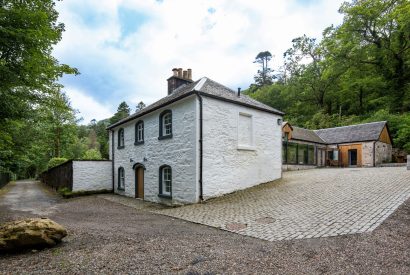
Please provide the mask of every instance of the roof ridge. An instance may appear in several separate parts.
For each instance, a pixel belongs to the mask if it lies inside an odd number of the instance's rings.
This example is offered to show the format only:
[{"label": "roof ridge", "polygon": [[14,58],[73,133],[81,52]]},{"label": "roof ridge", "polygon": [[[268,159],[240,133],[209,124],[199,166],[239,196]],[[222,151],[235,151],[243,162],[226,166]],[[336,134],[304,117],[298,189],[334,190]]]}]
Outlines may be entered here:
[{"label": "roof ridge", "polygon": [[[358,126],[363,125],[365,125],[379,123],[387,123],[387,121],[378,121],[374,122],[362,123],[359,124],[349,125],[334,127],[318,129],[312,130],[316,132],[317,131],[332,129],[342,128]],[[298,126],[294,126],[292,127],[296,127]],[[300,128],[299,126],[298,128]]]}]

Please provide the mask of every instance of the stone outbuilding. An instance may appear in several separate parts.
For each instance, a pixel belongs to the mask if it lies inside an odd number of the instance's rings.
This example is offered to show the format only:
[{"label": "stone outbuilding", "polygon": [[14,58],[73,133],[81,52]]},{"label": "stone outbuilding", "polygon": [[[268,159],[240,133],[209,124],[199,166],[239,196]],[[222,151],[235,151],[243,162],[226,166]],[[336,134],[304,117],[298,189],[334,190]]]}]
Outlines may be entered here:
[{"label": "stone outbuilding", "polygon": [[110,157],[112,161],[113,187],[115,193],[159,203],[172,204],[196,203],[207,199],[281,178],[281,128],[283,113],[240,93],[240,90],[234,91],[206,77],[193,82],[191,70],[173,69],[173,75],[168,80],[168,95],[134,114],[108,127],[110,134]]},{"label": "stone outbuilding", "polygon": [[305,129],[293,126],[287,122],[283,123],[282,129],[283,133],[283,166],[284,170],[302,169],[325,166],[354,167],[373,167],[392,160],[392,141],[386,121],[368,123],[348,126],[313,130]]}]

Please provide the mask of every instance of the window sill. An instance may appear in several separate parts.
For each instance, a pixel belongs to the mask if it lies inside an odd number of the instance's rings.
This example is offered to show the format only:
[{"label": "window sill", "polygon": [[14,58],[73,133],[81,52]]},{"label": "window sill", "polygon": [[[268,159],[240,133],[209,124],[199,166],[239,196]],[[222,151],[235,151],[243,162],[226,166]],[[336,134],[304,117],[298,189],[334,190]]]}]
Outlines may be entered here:
[{"label": "window sill", "polygon": [[170,195],[158,194],[158,197],[166,199],[172,199],[172,196]]},{"label": "window sill", "polygon": [[144,144],[144,141],[138,141],[134,142],[134,145],[140,145]]},{"label": "window sill", "polygon": [[254,146],[238,145],[237,150],[250,151],[256,151],[256,148]]},{"label": "window sill", "polygon": [[121,149],[125,148],[125,146],[118,146],[117,149]]},{"label": "window sill", "polygon": [[158,139],[159,140],[169,139],[173,137],[173,135],[171,134],[169,135],[163,136],[159,136]]}]

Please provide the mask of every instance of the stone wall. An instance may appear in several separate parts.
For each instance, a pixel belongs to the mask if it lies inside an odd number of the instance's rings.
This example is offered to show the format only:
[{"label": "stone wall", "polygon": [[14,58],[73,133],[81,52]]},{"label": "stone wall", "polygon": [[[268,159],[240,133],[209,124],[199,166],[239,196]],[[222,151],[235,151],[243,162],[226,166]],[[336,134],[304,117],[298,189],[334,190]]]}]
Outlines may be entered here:
[{"label": "stone wall", "polygon": [[[153,112],[114,128],[114,192],[120,194],[131,197],[135,197],[135,171],[132,166],[137,163],[145,166],[144,175],[144,199],[150,201],[168,204],[193,203],[197,202],[199,197],[198,193],[197,162],[198,137],[196,128],[197,122],[197,97],[193,95]],[[159,168],[163,165],[169,165],[172,170],[172,200],[158,197],[159,191]],[[172,131],[173,137],[169,139],[159,140],[159,114],[165,110],[172,110]],[[135,139],[135,124],[141,119],[144,123],[144,143],[139,145],[134,145]],[[125,173],[125,191],[118,190],[118,168],[123,166]],[[125,147],[121,149],[117,149],[118,137],[118,129],[124,128],[125,143]]]},{"label": "stone wall", "polygon": [[[210,98],[203,96],[203,194],[205,199],[217,196],[253,186],[266,182],[281,178],[282,154],[282,148],[281,125],[278,125],[278,120],[280,116]],[[244,127],[240,126],[240,122],[241,116],[246,116],[251,119],[251,125]],[[239,144],[240,139],[245,137],[249,141],[250,139],[250,144]],[[243,131],[252,131],[250,135]]]},{"label": "stone wall", "polygon": [[375,158],[376,166],[381,164],[384,163],[391,162],[392,158],[392,145],[378,141],[375,145],[376,146],[375,153],[376,151]]},{"label": "stone wall", "polygon": [[407,155],[407,170],[410,170],[410,155]]},{"label": "stone wall", "polygon": [[73,173],[72,178],[73,176],[72,192],[85,191],[112,190],[112,167],[111,161],[89,161],[83,160],[81,161],[73,161],[72,165]]},{"label": "stone wall", "polygon": [[283,164],[282,166],[282,170],[285,171],[289,171],[304,170],[317,168],[319,166],[313,165],[295,165],[287,164]]},{"label": "stone wall", "polygon": [[374,142],[363,142],[362,145],[362,166],[365,167],[373,167],[374,165],[374,157],[373,159],[374,151]]}]

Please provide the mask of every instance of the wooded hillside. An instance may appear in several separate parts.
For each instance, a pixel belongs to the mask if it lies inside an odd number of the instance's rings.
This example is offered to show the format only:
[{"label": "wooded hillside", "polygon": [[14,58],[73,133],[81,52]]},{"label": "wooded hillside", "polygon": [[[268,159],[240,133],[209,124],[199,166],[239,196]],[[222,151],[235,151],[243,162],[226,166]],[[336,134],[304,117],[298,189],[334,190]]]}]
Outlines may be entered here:
[{"label": "wooded hillside", "polygon": [[312,38],[305,35],[293,39],[291,48],[283,54],[283,65],[271,74],[273,84],[261,82],[260,70],[255,77],[255,82],[246,92],[256,99],[285,112],[285,119],[296,125],[312,129],[340,126],[382,120],[387,120],[394,139],[394,146],[405,149],[410,153],[410,2],[405,0],[357,0],[343,3],[339,10],[344,16],[343,23],[339,26],[331,26],[325,29],[322,37]]}]

